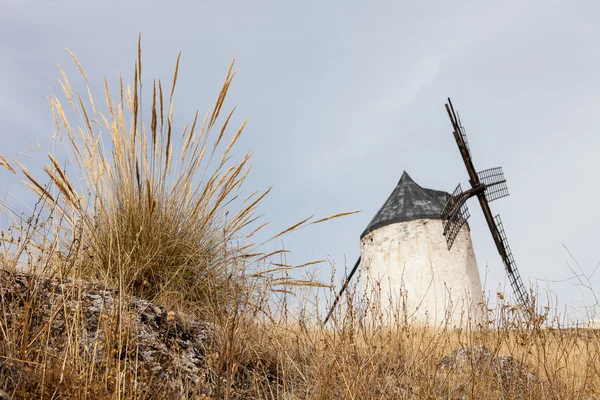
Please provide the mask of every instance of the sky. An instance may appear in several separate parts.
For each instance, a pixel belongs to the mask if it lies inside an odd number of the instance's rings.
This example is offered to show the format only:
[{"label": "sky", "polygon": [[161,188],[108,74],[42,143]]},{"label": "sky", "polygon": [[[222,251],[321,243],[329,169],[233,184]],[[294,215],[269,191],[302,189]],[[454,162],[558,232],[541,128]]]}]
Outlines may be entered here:
[{"label": "sky", "polygon": [[[259,190],[274,187],[262,206],[272,234],[313,213],[320,217],[344,211],[363,210],[359,214],[303,229],[285,239],[285,246],[293,251],[289,261],[297,264],[316,259],[328,259],[337,266],[336,284],[342,279],[344,265],[350,268],[359,254],[359,236],[395,186],[405,169],[420,186],[451,192],[458,183],[469,184],[443,103],[450,96],[466,128],[476,169],[482,170],[502,165],[512,196],[492,203],[492,211],[501,215],[522,279],[578,319],[600,289],[600,272],[591,275],[600,261],[598,224],[600,220],[598,174],[600,170],[600,53],[598,49],[600,3],[589,1],[477,1],[443,2],[376,1],[230,2],[129,0],[100,2],[0,0],[0,150],[5,156],[41,158],[27,150],[37,145],[50,149],[53,126],[47,95],[59,92],[57,64],[76,73],[65,47],[76,53],[93,85],[100,85],[104,76],[115,79],[121,71],[130,79],[139,32],[142,36],[145,78],[170,80],[178,51],[182,51],[176,110],[187,122],[198,108],[203,114],[213,103],[234,53],[238,71],[225,107],[237,106],[234,124],[250,120],[237,150],[240,157],[251,147],[254,166],[247,185]],[[494,296],[498,286],[506,283],[503,267],[476,201],[472,199],[470,226],[477,260],[487,295]],[[0,173],[1,187],[24,199],[28,194],[11,175]],[[315,273],[328,283],[332,266],[326,263]],[[589,277],[592,290],[580,286],[573,271]]]}]

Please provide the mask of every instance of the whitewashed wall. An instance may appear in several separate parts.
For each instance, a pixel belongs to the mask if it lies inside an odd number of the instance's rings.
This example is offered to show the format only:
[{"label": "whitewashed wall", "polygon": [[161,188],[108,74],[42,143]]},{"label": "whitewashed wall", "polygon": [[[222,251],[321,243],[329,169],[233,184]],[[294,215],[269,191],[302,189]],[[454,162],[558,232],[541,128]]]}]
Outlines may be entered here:
[{"label": "whitewashed wall", "polygon": [[384,315],[391,315],[390,311],[401,311],[401,315],[396,314],[394,318],[402,318],[414,325],[431,325],[440,326],[447,323],[452,327],[466,326],[467,323],[479,323],[482,319],[482,307],[483,295],[480,278],[470,236],[470,231],[467,225],[463,226],[453,245],[452,249],[448,252],[441,219],[422,219],[388,225],[367,234],[361,241],[362,274],[365,285],[365,299],[374,307],[381,310]]}]

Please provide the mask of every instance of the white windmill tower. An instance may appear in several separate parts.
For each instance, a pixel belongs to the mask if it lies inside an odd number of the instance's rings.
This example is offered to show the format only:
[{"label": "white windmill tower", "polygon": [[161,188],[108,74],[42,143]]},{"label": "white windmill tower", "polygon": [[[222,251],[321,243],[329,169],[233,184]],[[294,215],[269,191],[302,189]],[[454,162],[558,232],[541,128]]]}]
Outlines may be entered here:
[{"label": "white windmill tower", "polygon": [[422,188],[405,171],[392,193],[361,235],[361,261],[363,277],[365,284],[365,299],[370,306],[386,315],[403,319],[413,325],[421,325],[458,327],[480,322],[482,315],[480,309],[483,298],[482,288],[468,225],[458,233],[452,248],[448,251],[441,214],[450,195],[444,191]]}]

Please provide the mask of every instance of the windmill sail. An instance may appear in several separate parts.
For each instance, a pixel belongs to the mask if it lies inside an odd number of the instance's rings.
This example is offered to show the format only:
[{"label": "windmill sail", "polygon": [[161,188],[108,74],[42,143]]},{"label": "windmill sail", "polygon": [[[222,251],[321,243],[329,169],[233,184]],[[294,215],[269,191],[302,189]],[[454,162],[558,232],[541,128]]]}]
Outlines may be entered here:
[{"label": "windmill sail", "polygon": [[487,201],[490,202],[505,197],[509,195],[509,193],[505,178],[501,167],[497,167],[478,172],[479,181],[485,185],[486,189],[484,193]]},{"label": "windmill sail", "polygon": [[470,150],[466,134],[466,131],[460,120],[460,116],[457,111],[456,114],[456,119],[459,130],[460,136],[461,141],[465,148],[470,159],[471,155]]},{"label": "windmill sail", "polygon": [[453,193],[448,199],[444,208],[442,211],[441,215],[443,226],[443,233],[446,238],[448,250],[450,250],[461,228],[467,221],[470,216],[466,203],[468,196],[464,196],[460,183],[456,188]]},{"label": "windmill sail", "polygon": [[524,304],[528,304],[528,300],[526,290],[519,273],[506,236],[500,216],[496,215],[494,219],[496,228],[500,241],[496,243],[496,244],[504,262],[510,283],[519,303]]},{"label": "windmill sail", "polygon": [[493,217],[489,204],[491,202],[509,195],[504,175],[500,167],[486,170],[477,173],[474,167],[464,127],[449,98],[445,108],[452,123],[454,136],[470,179],[471,189],[463,192],[459,185],[453,194],[448,199],[442,214],[442,218],[444,222],[444,231],[449,251],[460,230],[469,216],[466,206],[466,202],[470,197],[477,196],[485,218],[497,248],[504,263],[513,290],[519,302],[523,304],[529,304],[525,288],[519,274],[511,251],[507,241],[505,232],[499,216]]}]

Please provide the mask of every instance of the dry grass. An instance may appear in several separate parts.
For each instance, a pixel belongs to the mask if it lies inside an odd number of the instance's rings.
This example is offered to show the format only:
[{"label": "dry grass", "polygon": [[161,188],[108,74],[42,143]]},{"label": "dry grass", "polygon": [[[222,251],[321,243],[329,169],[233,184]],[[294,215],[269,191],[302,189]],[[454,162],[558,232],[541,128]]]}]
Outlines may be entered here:
[{"label": "dry grass", "polygon": [[[2,157],[0,165],[12,173],[22,172],[24,183],[44,202],[47,212],[56,222],[56,243],[63,254],[76,240],[78,257],[68,266],[57,262],[54,274],[71,275],[107,283],[144,298],[203,307],[210,302],[226,303],[227,284],[253,284],[289,269],[289,265],[280,265],[265,272],[258,269],[262,262],[279,253],[264,254],[252,239],[267,224],[260,224],[257,208],[269,191],[247,193],[243,186],[250,170],[250,150],[236,163],[233,150],[246,124],[246,120],[228,138],[228,130],[235,108],[217,125],[234,74],[232,61],[214,107],[202,118],[199,113],[178,133],[174,132],[174,96],[179,70],[178,56],[171,84],[165,89],[160,81],[153,82],[151,98],[143,95],[141,45],[138,41],[138,56],[135,63],[133,86],[125,86],[122,79],[114,97],[105,78],[105,111],[94,97],[87,76],[77,58],[71,53],[86,87],[86,96],[76,93],[63,70],[59,67],[65,102],[54,96],[49,98],[57,131],[56,138],[67,144],[67,162],[62,166],[53,154],[48,154],[49,163],[44,167],[49,186],[18,161]],[[47,247],[48,231],[41,235],[27,236],[41,248]],[[312,218],[307,218],[277,234],[277,238],[310,223]],[[142,100],[152,101],[148,112],[149,126],[142,119]],[[319,223],[347,214],[343,213],[312,222]],[[69,121],[77,117],[77,125]]]},{"label": "dry grass", "polygon": [[[232,112],[222,118],[222,107],[234,75],[232,63],[215,106],[201,119],[197,114],[182,132],[174,133],[174,95],[179,67],[178,58],[171,84],[165,90],[159,81],[153,83],[151,97],[143,97],[141,53],[139,49],[131,88],[121,82],[114,97],[105,81],[105,112],[92,95],[86,73],[73,55],[87,88],[85,97],[76,93],[61,69],[64,101],[50,97],[59,137],[68,145],[69,162],[67,167],[50,154],[44,180],[10,157],[0,156],[0,166],[21,177],[39,198],[28,219],[16,218],[21,212],[4,206],[3,215],[15,221],[1,236],[0,272],[10,278],[18,268],[30,270],[27,287],[19,296],[9,295],[12,284],[7,277],[0,288],[0,384],[13,398],[76,399],[249,398],[269,399],[526,398],[538,399],[595,398],[600,397],[600,334],[593,330],[565,329],[545,315],[529,319],[512,306],[503,304],[490,313],[491,326],[458,330],[410,327],[400,322],[384,324],[368,305],[351,302],[334,314],[329,325],[322,326],[316,307],[288,308],[288,298],[296,287],[320,285],[315,281],[290,279],[290,271],[312,265],[292,266],[274,259],[285,254],[283,250],[267,254],[252,240],[264,224],[258,223],[257,210],[265,193],[244,194],[244,183],[249,170],[249,152],[235,163],[232,151],[246,124],[227,134]],[[129,303],[131,294],[162,304],[183,325],[200,318],[211,322],[215,340],[208,341],[197,384],[182,379],[175,366],[171,380],[181,379],[180,391],[159,380],[151,368],[139,364],[134,352],[141,345],[131,322]],[[455,349],[483,345],[495,355],[509,354],[538,377],[532,386],[524,386],[518,379],[502,381],[494,370],[474,362],[457,369],[441,370],[437,363]],[[72,306],[85,296],[83,289],[66,292],[63,285],[57,285],[48,304],[42,276],[55,276],[61,283],[82,278],[116,288],[115,312],[99,318],[91,332],[84,309]],[[301,227],[347,215],[343,213],[315,220],[305,219],[273,236],[277,238]],[[142,103],[151,102],[150,112],[142,117]],[[318,297],[302,304],[320,304]],[[97,349],[107,349],[99,361]],[[91,349],[82,338],[91,338]]]},{"label": "dry grass", "polygon": [[[145,365],[139,365],[133,355],[143,340],[136,336],[127,321],[127,301],[117,303],[123,313],[100,321],[97,328],[104,336],[96,335],[92,346],[82,346],[80,337],[85,337],[85,310],[73,310],[63,297],[46,310],[40,300],[40,286],[34,275],[30,284],[31,290],[19,300],[2,295],[3,314],[0,323],[3,340],[0,346],[0,384],[17,398],[140,399],[168,398],[283,399],[377,399],[420,398],[441,399],[479,398],[502,399],[592,399],[600,395],[600,332],[591,330],[559,328],[547,321],[531,326],[530,321],[520,321],[508,305],[500,309],[505,321],[512,321],[502,328],[468,329],[458,330],[411,327],[400,323],[385,326],[375,323],[367,308],[358,305],[334,314],[330,326],[325,327],[314,320],[297,318],[297,312],[288,312],[284,318],[272,319],[279,312],[271,307],[282,306],[272,300],[258,309],[241,291],[237,291],[238,305],[227,313],[214,314],[215,342],[209,342],[202,368],[197,373],[201,380],[196,385],[182,378],[179,386],[185,388],[184,392],[169,387]],[[531,385],[525,385],[517,378],[503,381],[487,364],[469,363],[455,370],[445,370],[438,367],[441,359],[455,350],[484,345],[493,354],[510,355],[538,377]],[[54,316],[66,313],[66,326],[61,326],[43,318],[44,312]],[[95,359],[95,347],[115,350],[99,360]],[[177,382],[177,369],[175,365],[173,380]],[[84,295],[76,291],[71,296],[80,297]]]}]

